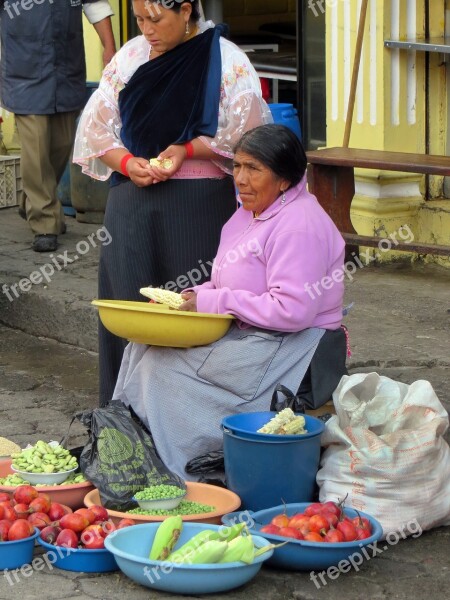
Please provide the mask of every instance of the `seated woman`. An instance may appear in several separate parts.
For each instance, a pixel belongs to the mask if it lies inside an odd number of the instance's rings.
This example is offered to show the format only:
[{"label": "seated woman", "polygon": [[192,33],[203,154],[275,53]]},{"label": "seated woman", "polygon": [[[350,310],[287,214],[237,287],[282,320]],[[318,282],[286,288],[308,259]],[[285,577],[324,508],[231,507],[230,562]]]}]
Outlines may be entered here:
[{"label": "seated woman", "polygon": [[210,281],[183,293],[184,301],[179,310],[235,315],[236,320],[223,338],[207,346],[184,349],[129,344],[125,351],[114,395],[132,408],[152,433],[156,448],[167,467],[185,479],[195,479],[185,473],[185,464],[193,458],[222,447],[221,419],[233,413],[269,410],[273,389],[279,382],[291,390],[297,390],[320,347],[326,364],[336,347],[341,358],[336,363],[339,372],[324,373],[333,382],[332,392],[345,368],[345,336],[341,328],[343,293],[344,240],[330,218],[306,188],[306,157],[303,147],[293,132],[285,126],[272,124],[258,127],[245,133],[235,148],[233,175],[242,205],[224,226]]}]

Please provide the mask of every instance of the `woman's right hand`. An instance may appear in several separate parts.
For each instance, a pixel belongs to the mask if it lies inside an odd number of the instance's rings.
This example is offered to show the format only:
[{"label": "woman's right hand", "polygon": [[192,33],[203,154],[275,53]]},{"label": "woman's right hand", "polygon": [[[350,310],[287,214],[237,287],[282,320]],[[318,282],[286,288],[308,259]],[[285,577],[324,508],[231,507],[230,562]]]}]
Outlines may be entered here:
[{"label": "woman's right hand", "polygon": [[144,187],[158,182],[158,179],[155,178],[152,172],[149,168],[149,164],[148,160],[143,158],[137,157],[133,157],[128,160],[126,167],[129,177],[134,184],[139,187]]}]

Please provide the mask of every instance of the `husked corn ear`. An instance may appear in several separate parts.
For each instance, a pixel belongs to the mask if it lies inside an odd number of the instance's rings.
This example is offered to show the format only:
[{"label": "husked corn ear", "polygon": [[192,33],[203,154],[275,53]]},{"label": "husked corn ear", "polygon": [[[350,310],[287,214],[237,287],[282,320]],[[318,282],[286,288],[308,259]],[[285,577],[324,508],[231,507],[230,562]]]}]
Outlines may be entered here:
[{"label": "husked corn ear", "polygon": [[159,526],[156,532],[149,556],[149,560],[158,560],[165,561],[170,554],[181,533],[183,525],[181,515],[167,517]]},{"label": "husked corn ear", "polygon": [[162,159],[155,158],[151,158],[150,160],[149,158],[149,165],[154,166],[165,169],[169,169],[173,166],[173,162],[172,160],[168,158]]},{"label": "husked corn ear", "polygon": [[147,287],[140,289],[140,293],[154,301],[159,303],[166,304],[172,308],[178,309],[179,307],[184,301],[180,294],[167,290],[160,288]]},{"label": "husked corn ear", "polygon": [[226,541],[211,540],[201,544],[198,548],[186,554],[181,561],[177,561],[178,564],[210,564],[219,562],[226,551],[228,546]]},{"label": "husked corn ear", "polygon": [[304,429],[305,421],[304,417],[300,416],[297,416],[289,422],[282,426],[279,433],[287,435],[302,434],[306,433],[306,430]]},{"label": "husked corn ear", "polygon": [[240,535],[228,543],[228,547],[219,562],[223,563],[239,561],[244,562],[247,564],[251,564],[254,559],[255,550],[253,540],[251,535]]},{"label": "husked corn ear", "polygon": [[228,527],[224,527],[217,530],[203,530],[194,536],[179,548],[174,550],[168,557],[167,560],[173,562],[183,562],[183,558],[190,552],[197,549],[203,544],[209,541],[230,541],[237,537],[246,527],[245,523],[241,523]]},{"label": "husked corn ear", "polygon": [[257,430],[258,433],[273,434],[291,434],[289,435],[298,434],[303,434],[307,432],[304,428],[305,424],[305,420],[303,416],[297,415],[289,408],[286,408],[281,411],[267,423],[264,426]]}]

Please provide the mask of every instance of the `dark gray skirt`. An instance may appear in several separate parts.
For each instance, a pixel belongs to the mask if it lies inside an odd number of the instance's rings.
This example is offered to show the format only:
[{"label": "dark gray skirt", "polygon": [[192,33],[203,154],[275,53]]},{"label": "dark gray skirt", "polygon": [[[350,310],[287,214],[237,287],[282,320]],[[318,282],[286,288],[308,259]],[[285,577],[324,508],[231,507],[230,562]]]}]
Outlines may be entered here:
[{"label": "dark gray skirt", "polygon": [[[209,279],[212,261],[216,253],[223,224],[228,220],[236,209],[236,201],[232,179],[228,177],[222,179],[171,180],[139,189],[130,181],[111,187],[106,208],[104,224],[112,239],[111,243],[102,247],[100,256],[98,297],[102,299],[131,300],[144,301],[138,290],[146,286],[164,286],[175,291],[180,291]],[[111,334],[99,323],[100,405],[106,405],[111,399],[125,346],[128,342]]]}]

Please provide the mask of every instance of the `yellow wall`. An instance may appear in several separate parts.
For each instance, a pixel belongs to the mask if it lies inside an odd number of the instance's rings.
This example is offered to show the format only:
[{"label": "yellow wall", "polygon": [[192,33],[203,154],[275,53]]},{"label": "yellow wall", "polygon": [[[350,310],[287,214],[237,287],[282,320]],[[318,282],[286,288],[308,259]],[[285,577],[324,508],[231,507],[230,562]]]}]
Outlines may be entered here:
[{"label": "yellow wall", "polygon": [[[428,53],[429,67],[427,73],[425,53],[385,48],[384,41],[391,39],[400,40],[423,39],[426,31],[424,0],[388,0],[380,3],[372,0],[368,2],[358,83],[349,147],[431,154],[449,154],[447,147],[447,77],[441,54]],[[414,242],[450,245],[450,200],[424,201],[425,190],[431,198],[440,198],[443,193],[443,177],[430,177],[428,182],[420,175],[360,169],[355,172],[356,192],[351,211],[352,222],[357,232],[364,235],[385,237],[407,224],[414,235]],[[327,50],[327,146],[342,146],[345,128],[359,17],[360,0],[344,0],[327,6],[326,20]],[[430,36],[444,36],[445,26],[445,0],[434,0],[430,5]],[[450,266],[449,258],[437,258],[437,262]],[[395,255],[391,253],[384,253],[382,260],[391,260]],[[377,250],[371,249],[371,253],[375,256]],[[405,258],[406,253],[396,253]]]}]

